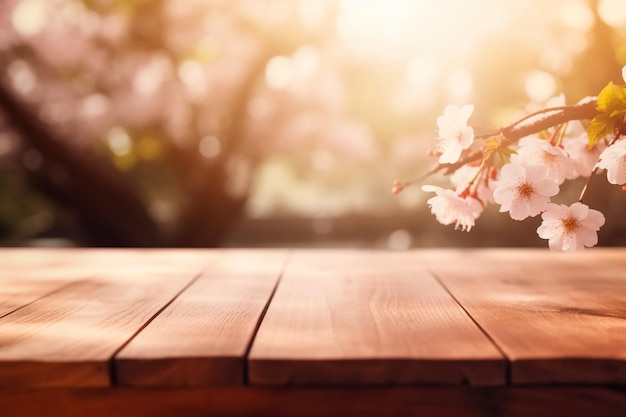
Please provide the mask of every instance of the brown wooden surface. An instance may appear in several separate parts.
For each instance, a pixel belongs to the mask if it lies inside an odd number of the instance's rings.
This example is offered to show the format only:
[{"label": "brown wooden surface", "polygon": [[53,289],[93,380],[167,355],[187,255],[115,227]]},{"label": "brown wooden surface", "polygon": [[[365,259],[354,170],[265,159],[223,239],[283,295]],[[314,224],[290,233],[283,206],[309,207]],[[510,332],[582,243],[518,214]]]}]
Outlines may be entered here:
[{"label": "brown wooden surface", "polygon": [[[546,250],[421,250],[404,252],[276,250],[213,250],[1,249],[0,254],[0,416],[264,416],[364,415],[379,416],[626,416],[626,249],[597,249],[574,255],[553,254]],[[461,387],[465,385],[500,385],[491,387]]]},{"label": "brown wooden surface", "polygon": [[105,386],[110,384],[109,361],[115,351],[119,348],[186,285],[193,276],[149,275],[131,276],[99,276],[77,281],[0,319],[0,386]]},{"label": "brown wooden surface", "polygon": [[17,310],[50,293],[58,290],[69,284],[72,280],[66,274],[55,274],[44,276],[41,274],[30,274],[26,272],[15,271],[0,276],[0,318]]},{"label": "brown wooden surface", "polygon": [[590,251],[572,256],[551,254],[545,251],[469,251],[457,252],[457,262],[450,262],[450,253],[424,257],[432,270],[460,303],[504,352],[510,362],[512,384],[557,383],[626,384],[626,274],[623,251],[608,250]]},{"label": "brown wooden surface", "polygon": [[0,391],[0,409],[5,417],[180,417],[251,417],[352,417],[561,417],[623,417],[626,409],[626,392],[611,389],[594,387],[544,387],[540,389],[525,387],[488,388],[448,387],[309,387],[265,388],[247,387],[177,388],[41,389],[9,389]]},{"label": "brown wooden surface", "polygon": [[106,248],[102,249],[82,248],[0,248],[0,267],[4,269],[19,268],[30,270],[37,268],[44,268],[87,266],[91,267],[96,266],[109,267],[116,266],[135,266],[140,265],[144,268],[157,265],[167,265],[181,269],[191,266],[205,266],[208,258],[219,256],[220,251],[199,249],[128,249]]},{"label": "brown wooden surface", "polygon": [[228,251],[221,256],[199,278],[116,356],[115,365],[118,384],[126,386],[184,386],[235,385],[244,383],[245,356],[263,312],[266,307],[287,259],[287,252],[272,252]]},{"label": "brown wooden surface", "polygon": [[252,384],[410,384],[415,383],[440,384],[504,385],[505,381],[505,363],[499,352],[444,289],[418,263],[398,264],[385,254],[362,252],[298,252],[293,255],[255,339],[249,357],[249,379]]}]

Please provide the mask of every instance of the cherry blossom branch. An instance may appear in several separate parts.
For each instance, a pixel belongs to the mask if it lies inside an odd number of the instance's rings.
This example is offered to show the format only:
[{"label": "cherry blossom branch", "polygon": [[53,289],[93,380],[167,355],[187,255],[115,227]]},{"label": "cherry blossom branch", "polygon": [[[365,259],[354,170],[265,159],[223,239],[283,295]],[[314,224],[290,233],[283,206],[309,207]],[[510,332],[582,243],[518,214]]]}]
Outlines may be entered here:
[{"label": "cherry blossom branch", "polygon": [[423,180],[432,175],[436,173],[441,172],[445,175],[451,174],[463,166],[481,159],[483,155],[481,151],[470,154],[465,157],[454,163],[444,163],[446,164],[439,163],[432,169],[421,177],[419,180]]},{"label": "cherry blossom branch", "polygon": [[[575,120],[591,119],[596,116],[599,112],[596,107],[596,101],[590,101],[585,103],[569,106],[557,107],[546,109],[542,113],[549,111],[558,111],[557,113],[549,115],[535,122],[520,125],[520,120],[514,123],[504,127],[499,131],[508,139],[515,142],[522,138],[542,131],[560,124]],[[527,119],[535,115],[534,114],[524,117]]]},{"label": "cherry blossom branch", "polygon": [[471,154],[461,159],[455,163],[439,163],[433,168],[414,180],[406,181],[394,180],[392,191],[393,194],[398,194],[407,187],[422,182],[432,175],[441,172],[445,175],[450,175],[463,166],[481,159],[484,155],[479,151]]},{"label": "cherry blossom branch", "polygon": [[[504,127],[500,128],[499,132],[509,141],[513,143],[524,137],[537,133],[552,127],[566,123],[573,120],[593,119],[598,113],[595,100],[584,103],[570,106],[562,106],[543,109],[528,115]],[[402,188],[425,179],[436,173],[441,172],[445,175],[451,174],[466,164],[477,161],[483,157],[482,152],[477,152],[469,155],[454,163],[446,164],[438,164],[415,181],[405,182]],[[525,121],[542,113],[558,112],[534,122],[526,124],[521,124]]]},{"label": "cherry blossom branch", "polygon": [[552,113],[556,111],[565,110],[569,108],[569,106],[555,106],[557,107],[544,108],[526,115],[523,117],[510,124],[508,127],[512,127],[511,128],[520,124],[527,120],[539,115],[547,113]]}]

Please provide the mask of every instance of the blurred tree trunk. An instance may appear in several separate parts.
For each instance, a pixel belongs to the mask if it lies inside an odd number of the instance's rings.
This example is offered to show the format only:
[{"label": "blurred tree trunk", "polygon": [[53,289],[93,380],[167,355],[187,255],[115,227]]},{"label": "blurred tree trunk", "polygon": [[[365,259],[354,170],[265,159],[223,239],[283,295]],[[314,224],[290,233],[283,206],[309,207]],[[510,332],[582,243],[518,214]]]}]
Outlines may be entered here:
[{"label": "blurred tree trunk", "polygon": [[[147,202],[143,200],[138,190],[107,160],[89,151],[89,146],[78,149],[39,119],[36,105],[27,105],[6,85],[0,85],[0,112],[4,112],[15,130],[25,144],[24,152],[35,151],[41,155],[41,166],[30,167],[22,165],[27,176],[34,186],[53,202],[73,213],[84,232],[85,240],[77,243],[95,246],[160,246],[211,247],[218,246],[242,215],[247,197],[247,188],[234,193],[230,183],[233,175],[232,164],[242,158],[249,164],[249,170],[253,170],[257,157],[242,149],[248,104],[267,63],[273,56],[290,54],[303,44],[319,40],[325,32],[288,37],[267,32],[265,27],[257,28],[242,20],[240,29],[259,43],[259,54],[248,70],[247,76],[233,93],[232,107],[227,109],[229,121],[221,139],[222,152],[210,162],[200,154],[197,146],[184,147],[166,139],[165,162],[174,173],[181,196],[179,215],[166,233],[152,216]],[[166,53],[175,65],[185,58],[170,51],[164,35],[169,30],[166,16],[168,3],[162,0],[129,2],[130,31],[122,47],[105,42],[97,43],[100,52],[106,53],[110,62],[115,62],[119,54],[138,52],[147,54]],[[54,76],[57,69],[48,67],[26,44],[9,59],[28,57]],[[192,123],[188,142],[197,144],[207,133],[198,128],[198,123]],[[112,85],[95,80],[95,91],[111,98],[114,92]],[[201,106],[188,102],[190,109],[197,121],[208,116]],[[106,13],[111,7],[91,5],[96,12]],[[156,122],[157,126],[147,126],[161,132],[167,131]],[[226,2],[222,7],[227,9],[233,6]]]},{"label": "blurred tree trunk", "polygon": [[77,149],[68,142],[59,137],[4,85],[0,84],[0,108],[5,114],[10,123],[25,144],[25,152],[37,152],[41,157],[40,166],[25,167],[25,173],[33,185],[48,198],[62,207],[69,208],[75,215],[80,225],[84,230],[85,244],[96,246],[159,246],[163,243],[156,225],[136,190],[122,178],[112,165],[84,149]]}]

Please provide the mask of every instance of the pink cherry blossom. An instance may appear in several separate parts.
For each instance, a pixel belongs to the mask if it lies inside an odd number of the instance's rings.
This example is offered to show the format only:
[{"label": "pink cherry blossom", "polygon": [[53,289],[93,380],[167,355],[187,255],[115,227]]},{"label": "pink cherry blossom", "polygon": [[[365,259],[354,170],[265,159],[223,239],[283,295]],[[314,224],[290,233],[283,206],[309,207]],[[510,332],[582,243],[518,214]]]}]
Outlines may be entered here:
[{"label": "pink cherry blossom", "polygon": [[555,179],[548,177],[548,171],[546,167],[539,165],[530,165],[526,166],[520,163],[513,162],[502,167],[501,172],[501,180],[493,182],[494,190],[493,197],[496,202],[501,205],[500,212],[508,212],[513,220],[522,220],[526,218],[535,216],[542,212],[547,206],[552,196],[556,195],[559,191],[559,186]]},{"label": "pink cherry blossom", "polygon": [[438,149],[441,153],[439,159],[439,163],[454,163],[458,161],[463,150],[467,149],[472,145],[474,138],[474,132],[472,127],[467,125],[468,120],[474,109],[474,105],[465,105],[461,107],[454,105],[448,105],[444,110],[444,114],[437,118],[439,140],[438,145]]},{"label": "pink cherry blossom", "polygon": [[475,220],[481,214],[483,207],[476,199],[470,197],[462,198],[451,190],[431,185],[423,185],[422,190],[428,192],[435,192],[436,196],[430,198],[427,202],[436,218],[441,224],[448,225],[454,223],[457,230],[470,231],[475,224]]},{"label": "pink cherry blossom", "polygon": [[563,147],[571,159],[578,176],[588,177],[590,175],[599,159],[601,152],[605,149],[606,145],[604,141],[600,141],[590,150],[588,146],[588,137],[583,128],[578,134],[563,141]]},{"label": "pink cherry blossom", "polygon": [[519,147],[517,150],[517,156],[524,165],[542,165],[547,167],[548,171],[548,176],[555,179],[559,185],[563,183],[565,179],[571,179],[577,177],[577,171],[573,161],[568,156],[564,149],[554,146],[547,141],[530,136],[522,139],[519,143]]},{"label": "pink cherry blossom", "polygon": [[626,67],[625,65],[622,69],[622,76],[625,83],[626,83]]},{"label": "pink cherry blossom", "polygon": [[[466,189],[469,184],[474,178],[480,168],[477,166],[464,165],[458,169],[451,175],[450,180],[455,187],[455,191],[459,193]],[[480,180],[474,184],[476,195],[483,204],[493,202],[493,190],[486,185],[484,180]]]},{"label": "pink cherry blossom", "polygon": [[537,230],[539,237],[547,240],[551,250],[562,251],[578,251],[596,245],[598,241],[597,232],[605,222],[604,215],[599,211],[590,208],[583,203],[577,202],[568,207],[565,205],[549,204],[546,210],[542,215],[542,223]]},{"label": "pink cherry blossom", "polygon": [[607,148],[601,153],[599,162],[596,164],[599,168],[607,170],[607,178],[610,183],[621,185],[626,183],[626,140],[620,140]]}]

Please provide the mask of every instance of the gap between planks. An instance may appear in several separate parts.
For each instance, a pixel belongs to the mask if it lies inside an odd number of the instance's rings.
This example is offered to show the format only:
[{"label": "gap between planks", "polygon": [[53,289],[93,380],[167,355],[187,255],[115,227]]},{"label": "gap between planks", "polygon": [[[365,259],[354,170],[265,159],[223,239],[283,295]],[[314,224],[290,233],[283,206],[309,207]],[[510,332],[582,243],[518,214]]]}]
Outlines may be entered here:
[{"label": "gap between planks", "polygon": [[[623,249],[595,248],[575,255],[554,253],[538,250],[462,250],[451,253],[442,251],[422,252],[421,256],[450,292],[504,352],[510,363],[510,384],[524,384],[605,384],[626,385],[626,303],[622,295],[626,293],[626,266]],[[450,256],[454,254],[458,261],[451,263]]]},{"label": "gap between planks", "polygon": [[247,250],[222,252],[212,265],[124,347],[114,358],[118,386],[179,386],[194,387],[216,385],[244,385],[246,378],[246,359],[252,342],[273,295],[288,258],[287,251]]},{"label": "gap between planks", "polygon": [[372,251],[319,251],[297,251],[285,273],[254,341],[249,357],[249,379],[252,384],[274,385],[365,384],[442,384],[505,385],[504,358],[493,344],[427,270],[417,263],[414,255]]}]

